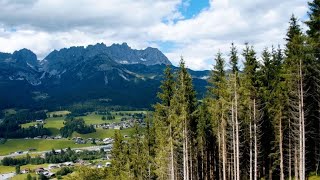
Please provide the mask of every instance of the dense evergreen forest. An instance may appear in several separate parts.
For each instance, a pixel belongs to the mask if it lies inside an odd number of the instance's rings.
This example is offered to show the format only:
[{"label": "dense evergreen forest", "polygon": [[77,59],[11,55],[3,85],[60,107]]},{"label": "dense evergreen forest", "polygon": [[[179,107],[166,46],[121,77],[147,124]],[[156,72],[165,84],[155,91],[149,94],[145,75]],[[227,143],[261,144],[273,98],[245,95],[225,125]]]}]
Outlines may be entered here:
[{"label": "dense evergreen forest", "polygon": [[[141,130],[136,126],[134,134],[130,140],[124,141],[120,133],[116,131],[112,153],[112,167],[104,170],[91,170],[81,169],[75,179],[101,179],[105,178],[116,179],[161,179],[165,180],[196,179],[249,180],[266,179],[294,179],[305,180],[311,174],[318,174],[320,162],[320,123],[319,119],[320,101],[320,73],[320,0],[315,0],[309,3],[309,19],[305,23],[309,29],[305,32],[301,29],[299,21],[293,15],[290,20],[288,30],[285,38],[286,42],[285,47],[278,47],[266,48],[259,57],[252,45],[247,44],[243,50],[238,50],[235,45],[231,44],[230,53],[224,55],[219,52],[216,56],[214,66],[209,79],[209,85],[206,97],[200,101],[196,99],[196,93],[192,85],[192,79],[185,66],[182,58],[178,73],[173,73],[169,66],[165,71],[165,78],[162,82],[161,89],[158,96],[161,101],[154,106],[155,110],[152,116],[153,121],[148,116],[147,129]],[[244,68],[240,69],[239,64],[243,62]],[[229,72],[227,67],[232,67]]]},{"label": "dense evergreen forest", "polygon": [[42,124],[38,124],[37,128],[32,126],[27,128],[22,128],[21,125],[22,124],[31,122],[35,120],[42,120],[47,118],[46,112],[44,111],[39,111],[22,110],[22,111],[17,113],[13,115],[6,116],[3,120],[0,120],[0,139],[3,138],[18,138],[33,137],[47,135],[51,135],[51,133],[48,128],[44,128]]}]

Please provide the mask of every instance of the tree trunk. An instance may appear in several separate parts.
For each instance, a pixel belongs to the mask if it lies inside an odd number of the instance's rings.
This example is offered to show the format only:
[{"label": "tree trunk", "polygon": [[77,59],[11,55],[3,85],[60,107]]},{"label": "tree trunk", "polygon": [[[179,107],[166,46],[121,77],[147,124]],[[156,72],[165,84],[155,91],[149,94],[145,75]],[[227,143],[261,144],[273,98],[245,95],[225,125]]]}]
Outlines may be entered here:
[{"label": "tree trunk", "polygon": [[305,178],[305,130],[304,113],[304,99],[303,95],[304,95],[303,89],[303,85],[302,68],[302,60],[300,59],[299,71],[300,81],[300,93],[299,97],[300,101],[299,103],[300,111],[300,132],[300,180],[304,180]]},{"label": "tree trunk", "polygon": [[256,109],[256,103],[255,99],[253,100],[254,112],[253,116],[254,120],[254,180],[257,180],[258,178],[258,167],[257,165],[258,161],[257,162],[258,155],[258,151],[257,146],[258,148],[257,139],[257,124]]},{"label": "tree trunk", "polygon": [[289,166],[288,164],[289,168],[288,170],[289,174],[289,180],[293,179],[292,178],[292,163],[291,165],[292,161],[291,152],[292,152],[291,147],[291,123],[289,118],[289,133],[288,137],[289,135],[288,139],[289,138],[288,152]]},{"label": "tree trunk", "polygon": [[190,160],[188,164],[190,164],[189,167],[190,165],[190,169],[188,173],[190,175],[188,175],[190,179],[191,180],[193,180],[193,161],[192,154],[193,156],[192,150],[192,146],[190,142],[189,148],[190,147],[189,151],[190,151],[189,155],[190,154],[189,158]]},{"label": "tree trunk", "polygon": [[187,126],[187,122],[185,122],[185,146],[186,154],[185,152],[186,162],[186,180],[189,180],[189,157],[188,142],[188,133]]},{"label": "tree trunk", "polygon": [[298,171],[299,167],[298,154],[297,142],[296,144],[295,142],[295,153],[294,157],[295,165],[294,164],[295,172],[295,180],[298,180],[299,178],[299,169]]},{"label": "tree trunk", "polygon": [[226,139],[225,141],[226,135],[226,126],[225,122],[226,123],[224,119],[224,114],[222,111],[222,154],[223,158],[222,156],[223,160],[223,180],[227,180],[226,175],[227,172],[226,171],[227,160],[226,155],[227,157],[226,150]]},{"label": "tree trunk", "polygon": [[185,127],[183,127],[183,179],[186,180],[187,180],[187,164],[186,160],[187,162],[186,153],[186,142],[185,131]]},{"label": "tree trunk", "polygon": [[221,138],[220,129],[221,125],[219,125],[218,132],[218,155],[219,159],[217,163],[218,163],[219,178],[219,180],[223,179],[222,178],[221,161],[222,157],[221,152],[222,151],[221,148],[222,150],[221,145]]},{"label": "tree trunk", "polygon": [[283,148],[282,141],[283,143],[282,127],[282,115],[280,112],[279,121],[279,139],[280,137],[279,142],[280,158],[280,180],[284,180],[284,165],[283,152]]},{"label": "tree trunk", "polygon": [[252,171],[253,167],[252,166],[252,160],[253,162],[252,157],[252,150],[253,152],[252,147],[252,126],[251,117],[250,119],[250,123],[249,127],[250,131],[250,147],[249,145],[250,149],[250,173],[249,171],[250,180],[253,180]]},{"label": "tree trunk", "polygon": [[237,155],[236,150],[236,145],[235,124],[234,110],[234,106],[232,101],[232,129],[233,133],[232,131],[233,135],[232,134],[233,138],[232,136],[233,146],[233,167],[234,175],[234,179],[237,180],[237,159],[236,161],[237,157],[236,159]]},{"label": "tree trunk", "polygon": [[240,164],[239,166],[240,162],[238,161],[240,161],[239,148],[240,144],[239,139],[239,129],[238,114],[238,110],[237,106],[238,108],[237,101],[237,84],[236,82],[238,81],[235,81],[235,116],[236,132],[236,172],[237,174],[236,179],[239,180],[240,180]]},{"label": "tree trunk", "polygon": [[171,180],[175,180],[175,176],[174,161],[173,142],[172,130],[172,126],[170,122],[170,152],[171,150],[170,156],[170,160],[171,166],[170,164],[171,168],[170,166],[171,171],[170,176],[171,176]]}]

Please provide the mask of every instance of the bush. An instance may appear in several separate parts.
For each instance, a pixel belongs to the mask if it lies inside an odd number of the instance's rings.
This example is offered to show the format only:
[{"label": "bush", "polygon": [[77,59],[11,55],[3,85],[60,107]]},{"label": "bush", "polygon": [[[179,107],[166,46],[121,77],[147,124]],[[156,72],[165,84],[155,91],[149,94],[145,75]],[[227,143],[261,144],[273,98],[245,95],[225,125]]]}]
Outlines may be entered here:
[{"label": "bush", "polygon": [[58,171],[57,171],[56,175],[60,176],[64,176],[73,172],[73,169],[68,167],[64,167],[62,168]]},{"label": "bush", "polygon": [[0,138],[0,144],[5,144],[7,140],[8,139]]}]

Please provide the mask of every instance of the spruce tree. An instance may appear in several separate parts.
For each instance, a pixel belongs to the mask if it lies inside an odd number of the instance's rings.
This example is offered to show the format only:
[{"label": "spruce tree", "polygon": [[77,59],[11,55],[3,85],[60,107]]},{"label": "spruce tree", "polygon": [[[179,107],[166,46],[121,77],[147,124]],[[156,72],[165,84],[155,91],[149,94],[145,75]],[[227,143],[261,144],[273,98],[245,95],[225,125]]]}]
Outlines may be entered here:
[{"label": "spruce tree", "polygon": [[193,165],[194,155],[194,144],[193,140],[194,134],[193,128],[197,129],[196,128],[196,120],[194,116],[194,113],[196,109],[196,95],[192,83],[192,79],[190,75],[187,71],[184,60],[183,61],[182,57],[179,65],[179,70],[177,76],[176,85],[174,89],[174,94],[172,99],[171,104],[169,119],[172,123],[173,128],[172,129],[174,147],[174,151],[175,161],[174,163],[176,168],[175,172],[176,180],[181,178],[186,179],[190,179],[193,174],[194,169]]},{"label": "spruce tree", "polygon": [[243,52],[243,56],[245,60],[244,64],[244,68],[243,81],[245,91],[244,94],[245,101],[244,104],[246,106],[247,114],[246,118],[249,125],[249,176],[250,180],[257,180],[259,175],[258,168],[258,157],[260,152],[259,147],[259,143],[258,141],[260,137],[259,129],[260,123],[259,107],[258,88],[258,79],[257,75],[258,63],[254,49],[247,44]]},{"label": "spruce tree", "polygon": [[292,16],[287,34],[287,41],[286,48],[285,52],[286,56],[284,64],[286,71],[285,75],[286,79],[287,86],[289,99],[289,119],[292,120],[292,131],[294,151],[294,173],[297,178],[298,175],[300,180],[305,179],[306,171],[306,131],[305,112],[306,108],[305,103],[305,89],[306,85],[305,78],[308,73],[307,66],[308,62],[306,57],[305,38],[302,33],[299,25],[297,22],[296,17]]},{"label": "spruce tree", "polygon": [[238,113],[239,107],[238,109],[239,103],[238,104],[239,97],[239,92],[238,90],[240,86],[239,71],[238,63],[239,59],[237,53],[237,49],[234,45],[233,42],[231,45],[230,60],[229,64],[231,65],[232,73],[229,79],[230,83],[231,94],[231,113],[232,115],[231,120],[232,127],[233,155],[233,163],[234,179],[236,180],[240,180],[240,124],[238,119],[239,117]]},{"label": "spruce tree", "polygon": [[225,61],[222,57],[221,52],[218,52],[215,59],[216,63],[213,70],[212,70],[209,82],[211,86],[209,86],[209,92],[211,96],[212,112],[213,119],[213,123],[217,137],[218,145],[219,158],[219,162],[221,166],[219,166],[219,178],[226,180],[227,178],[227,123],[229,107],[228,102],[228,96],[227,87],[228,87],[226,78],[225,65]]},{"label": "spruce tree", "polygon": [[144,142],[145,137],[144,136],[137,123],[134,126],[134,131],[132,136],[129,141],[128,145],[129,149],[128,148],[129,154],[129,161],[128,161],[130,169],[130,178],[133,179],[142,180],[146,179],[149,175],[149,163],[148,144]]},{"label": "spruce tree", "polygon": [[209,107],[210,107],[210,102],[208,98],[205,98],[202,103],[198,108],[198,114],[199,118],[197,126],[197,137],[198,163],[198,167],[199,171],[196,179],[214,179],[215,175],[215,172],[213,167],[215,166],[215,159],[213,158],[215,154],[214,155],[215,151],[214,145],[215,147],[216,140],[215,136],[213,132],[213,129]]},{"label": "spruce tree", "polygon": [[308,112],[306,116],[310,125],[311,126],[306,128],[313,132],[314,136],[313,136],[312,140],[307,142],[307,146],[308,145],[312,147],[307,147],[309,152],[309,157],[311,162],[310,169],[316,169],[316,173],[318,173],[320,164],[320,143],[316,143],[320,141],[320,123],[319,119],[320,113],[319,114],[320,104],[318,100],[320,97],[320,85],[319,81],[320,77],[320,42],[320,0],[314,0],[308,3],[309,7],[308,16],[309,14],[309,19],[304,23],[308,26],[307,35],[308,37],[307,41],[310,52],[307,54],[311,61],[306,65],[307,70],[305,79],[307,90],[306,103],[308,103],[307,109]]},{"label": "spruce tree", "polygon": [[129,157],[127,145],[124,141],[122,136],[119,130],[116,130],[113,139],[114,137],[113,147],[111,152],[112,158],[112,162],[111,160],[112,167],[110,176],[114,179],[125,179],[129,177],[128,175],[130,171],[129,172],[129,168],[128,159],[129,161],[128,155]]},{"label": "spruce tree", "polygon": [[174,87],[175,83],[171,67],[168,65],[164,72],[164,79],[160,87],[161,91],[158,93],[158,97],[161,101],[155,105],[154,122],[155,126],[156,146],[156,153],[155,157],[156,169],[156,173],[159,179],[172,179],[174,176],[174,168],[173,161],[174,163],[173,146],[173,125],[169,118],[169,112],[173,95]]}]

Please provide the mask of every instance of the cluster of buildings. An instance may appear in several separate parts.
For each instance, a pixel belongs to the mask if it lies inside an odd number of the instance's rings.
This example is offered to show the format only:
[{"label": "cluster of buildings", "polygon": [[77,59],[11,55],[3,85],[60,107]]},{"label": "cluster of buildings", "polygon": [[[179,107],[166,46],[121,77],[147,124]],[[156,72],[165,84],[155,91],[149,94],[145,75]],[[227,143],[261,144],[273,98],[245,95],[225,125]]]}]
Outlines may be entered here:
[{"label": "cluster of buildings", "polygon": [[52,139],[50,140],[58,139],[62,139],[62,136],[58,135],[59,136],[50,136],[45,135],[41,136],[38,136],[33,138],[27,137],[23,139]]},{"label": "cluster of buildings", "polygon": [[86,140],[81,137],[75,137],[71,139],[76,143],[74,144],[85,144],[88,142]]},{"label": "cluster of buildings", "polygon": [[[48,165],[48,168],[46,168],[40,167],[34,170],[33,171],[38,175],[42,174],[48,178],[54,177],[55,175],[55,173],[51,171],[53,171],[53,169],[56,169],[64,167],[70,167],[74,166],[74,163],[72,162],[63,162],[65,163],[56,164],[52,164]],[[23,174],[26,174],[31,172],[31,170],[29,169],[24,169],[20,172]]]},{"label": "cluster of buildings", "polygon": [[115,129],[120,130],[134,127],[135,124],[137,124],[141,126],[146,126],[146,125],[143,119],[137,119],[129,118],[131,119],[123,118],[122,117],[121,122],[106,123],[93,125],[96,128],[111,129]]}]

